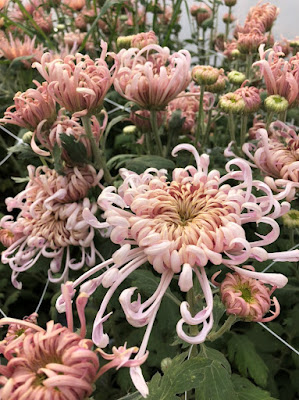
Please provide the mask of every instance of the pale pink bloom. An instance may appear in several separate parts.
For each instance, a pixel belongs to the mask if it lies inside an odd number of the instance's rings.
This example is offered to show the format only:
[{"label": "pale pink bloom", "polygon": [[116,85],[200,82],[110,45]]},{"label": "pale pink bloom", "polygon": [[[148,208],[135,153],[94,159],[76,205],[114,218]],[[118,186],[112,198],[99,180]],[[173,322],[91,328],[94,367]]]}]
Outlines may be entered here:
[{"label": "pale pink bloom", "polygon": [[8,362],[6,366],[0,366],[0,386],[1,384],[0,395],[2,400],[15,400],[23,398],[30,400],[66,400],[84,400],[92,394],[96,380],[111,368],[127,367],[131,368],[140,366],[147,357],[147,353],[141,360],[130,360],[131,355],[139,350],[135,347],[126,349],[126,345],[118,348],[113,347],[113,354],[107,354],[99,350],[103,358],[113,360],[100,368],[97,350],[92,350],[93,344],[91,340],[85,339],[86,331],[85,309],[89,296],[85,293],[81,293],[76,300],[77,310],[81,326],[79,334],[73,333],[74,326],[71,297],[75,294],[69,281],[62,288],[62,297],[65,304],[64,309],[66,313],[67,327],[49,321],[45,330],[36,324],[36,313],[23,320],[11,318],[4,318],[0,320],[0,326],[9,324],[9,330],[7,336],[0,344],[0,350]]},{"label": "pale pink bloom", "polygon": [[[82,217],[82,212],[86,208],[94,215],[98,209],[96,203],[91,203],[87,197],[89,189],[98,186],[102,175],[101,171],[97,174],[91,165],[80,168],[76,167],[72,168],[66,167],[64,171],[65,175],[58,175],[56,171],[44,166],[36,168],[32,166],[28,166],[29,182],[25,189],[13,198],[6,198],[6,204],[9,212],[16,208],[21,210],[15,220],[9,215],[3,217],[1,221],[1,227],[10,230],[13,235],[18,235],[19,239],[13,242],[2,254],[2,262],[9,265],[12,270],[12,283],[19,289],[22,285],[16,280],[19,274],[33,266],[41,256],[51,259],[50,268],[48,272],[50,280],[55,282],[66,278],[69,268],[75,270],[82,268],[86,264],[92,267],[95,263],[97,251],[93,242],[94,230]],[[81,254],[79,261],[71,258],[71,246],[79,246]],[[52,275],[60,272],[64,255],[66,255],[64,270],[60,279]]]},{"label": "pale pink bloom", "polygon": [[53,28],[53,23],[51,14],[46,14],[43,10],[39,8],[39,9],[33,12],[33,18],[34,20],[37,24],[45,33],[49,33],[52,32]]},{"label": "pale pink bloom", "polygon": [[240,54],[240,53],[237,47],[237,42],[234,38],[232,41],[224,43],[225,50],[223,51],[223,55],[227,57],[229,60],[233,59]]},{"label": "pale pink bloom", "polygon": [[120,50],[119,55],[121,65],[114,81],[114,86],[117,92],[127,99],[136,103],[142,108],[149,109],[161,110],[182,91],[185,90],[190,82],[190,68],[191,56],[187,50],[182,50],[171,55],[169,49],[165,47],[163,48],[157,45],[148,45],[141,50],[132,48],[128,50]]},{"label": "pale pink bloom", "polygon": [[290,106],[298,100],[299,100],[299,64],[296,57],[288,61],[283,58],[284,54],[280,51],[278,47],[264,51],[264,45],[260,45],[259,52],[261,60],[254,63],[253,66],[259,66],[261,75],[264,79],[268,95],[277,94],[287,99]]},{"label": "pale pink bloom", "polygon": [[[226,309],[227,314],[233,314],[245,319],[245,321],[262,322],[269,322],[276,318],[280,312],[280,306],[275,296],[271,302],[271,296],[277,286],[273,286],[271,289],[260,281],[243,274],[243,269],[238,268],[239,273],[227,273],[221,284],[218,284],[215,279],[221,271],[214,274],[211,280],[215,285],[220,286],[221,299]],[[270,308],[273,303],[276,311],[270,311]],[[263,316],[269,312],[273,315],[267,317]],[[252,268],[249,266],[242,266],[245,268]]]},{"label": "pale pink bloom", "polygon": [[[173,100],[168,104],[167,111],[167,122],[169,122],[174,111],[181,110],[181,118],[186,118],[182,126],[182,131],[185,133],[194,133],[199,106],[200,88],[199,87],[191,83],[190,88],[190,92],[182,92],[177,98]],[[205,92],[203,100],[203,108],[206,112],[210,110],[213,106],[215,101],[215,96],[211,93]]]},{"label": "pale pink bloom", "polygon": [[[60,109],[57,119],[50,128],[47,124],[45,120],[39,124],[33,134],[31,145],[33,151],[42,156],[50,156],[50,154],[53,150],[56,143],[62,150],[61,158],[71,165],[72,161],[70,156],[63,147],[60,135],[64,133],[68,136],[73,136],[76,140],[84,145],[88,157],[92,157],[92,151],[91,144],[82,125],[80,124],[79,119],[74,117],[70,118],[63,112],[66,110]],[[91,128],[96,143],[98,144],[106,128],[108,120],[108,115],[103,109],[102,112],[104,118],[101,126],[98,120],[94,115],[91,119]],[[49,151],[49,153],[41,149],[36,143],[36,139],[38,139],[39,143]]]},{"label": "pale pink bloom", "polygon": [[199,26],[206,20],[211,18],[212,16],[212,12],[211,8],[204,3],[202,2],[198,2],[200,3],[195,3],[191,5],[190,11],[191,15],[195,17],[196,21]]},{"label": "pale pink bloom", "polygon": [[237,18],[233,15],[228,13],[225,13],[222,18],[223,22],[225,23],[229,23],[229,24],[235,21],[236,19]]},{"label": "pale pink bloom", "polygon": [[244,81],[239,89],[237,89],[234,93],[242,96],[243,99],[245,103],[245,107],[244,112],[247,113],[253,113],[257,111],[260,107],[261,105],[260,90],[257,88],[253,86],[244,86],[246,85],[248,81]]},{"label": "pale pink bloom", "polygon": [[259,4],[251,8],[248,14],[245,23],[245,26],[248,21],[254,20],[261,21],[263,24],[266,32],[270,30],[279,13],[279,8],[278,8],[270,3],[266,3],[262,4]]},{"label": "pale pink bloom", "polygon": [[17,92],[14,97],[14,105],[7,108],[2,119],[0,119],[0,123],[4,123],[13,124],[31,130],[35,129],[41,121],[45,121],[49,125],[56,119],[56,102],[50,94],[48,90],[48,84],[44,81],[41,85],[38,81],[34,81],[37,87],[36,89],[28,89],[25,93]]},{"label": "pale pink bloom", "polygon": [[131,47],[141,49],[151,44],[158,44],[158,39],[153,31],[148,31],[150,32],[142,32],[133,36],[131,43]]},{"label": "pale pink bloom", "polygon": [[238,25],[235,27],[234,32],[233,34],[234,38],[238,39],[238,35],[239,33],[246,34],[250,34],[252,31],[257,29],[259,32],[263,33],[265,32],[265,28],[263,23],[262,22],[262,21],[255,19],[251,19],[253,20],[246,20],[244,26]]},{"label": "pale pink bloom", "polygon": [[266,127],[266,123],[261,115],[255,115],[253,121],[252,126],[249,130],[248,132],[249,134],[249,138],[253,140],[257,138],[257,134],[258,130],[262,128],[265,129]]},{"label": "pale pink bloom", "polygon": [[[117,191],[115,187],[106,187],[98,199],[99,206],[105,211],[104,216],[106,222],[100,223],[87,209],[82,216],[95,228],[112,228],[110,235],[111,241],[121,246],[110,259],[89,270],[73,283],[73,288],[81,286],[80,290],[91,295],[100,285],[109,289],[102,301],[93,326],[93,341],[100,347],[105,347],[110,339],[103,329],[103,324],[109,317],[110,313],[105,315],[107,306],[116,289],[132,272],[148,261],[161,276],[160,284],[154,294],[143,303],[139,294],[134,302],[132,298],[136,288],[127,288],[120,295],[120,302],[129,323],[135,327],[148,326],[136,359],[144,356],[152,327],[162,299],[174,275],[179,274],[178,284],[182,291],[188,291],[193,285],[193,277],[197,278],[204,294],[206,306],[192,317],[188,302],[182,302],[181,307],[182,318],[177,325],[177,332],[180,338],[190,343],[195,344],[203,342],[213,326],[213,296],[206,273],[205,267],[210,263],[217,265],[223,264],[233,269],[245,262],[250,258],[262,261],[269,259],[295,261],[299,259],[299,250],[276,253],[269,253],[263,248],[278,239],[280,231],[276,219],[288,211],[291,206],[285,201],[281,205],[266,184],[253,179],[250,165],[243,159],[234,159],[226,165],[227,173],[222,178],[217,170],[208,171],[209,159],[207,155],[199,156],[194,147],[185,143],[176,147],[172,153],[174,157],[181,150],[188,150],[195,156],[196,167],[177,168],[173,171],[172,179],[168,182],[167,171],[150,168],[140,175],[124,168],[119,171],[124,181]],[[251,226],[263,224],[268,225],[270,229],[269,233],[263,236],[256,232],[258,239],[253,241],[246,237],[246,232],[243,226],[249,223]],[[286,278],[279,274],[262,274],[263,282],[282,286]],[[201,329],[197,336],[188,336],[183,329],[184,322],[190,325],[202,325]],[[131,375],[134,382],[142,379],[141,370],[137,368]],[[236,186],[231,186],[233,181],[237,181]],[[56,304],[61,305],[61,298]],[[254,196],[257,190],[259,197]],[[96,273],[97,277],[90,279]],[[279,194],[280,200],[284,196]]]},{"label": "pale pink bloom", "polygon": [[254,54],[257,52],[260,45],[263,44],[267,43],[268,39],[268,36],[266,35],[257,28],[253,28],[249,33],[238,33],[237,43],[237,47],[240,52],[246,54]]},{"label": "pale pink bloom", "polygon": [[84,0],[64,0],[62,4],[64,4],[68,7],[75,11],[79,11],[86,5],[86,1]]},{"label": "pale pink bloom", "polygon": [[9,35],[9,39],[1,38],[0,43],[0,50],[3,57],[11,61],[17,58],[21,57],[25,57],[32,56],[30,60],[26,59],[21,62],[29,69],[34,61],[40,61],[43,54],[44,49],[42,45],[35,45],[35,36],[32,40],[29,36],[25,35],[23,40],[18,38],[14,38],[10,32]]},{"label": "pale pink bloom", "polygon": [[118,68],[117,61],[110,70],[105,61],[107,45],[104,41],[101,42],[102,52],[101,57],[94,61],[89,56],[78,53],[74,56],[70,55],[63,59],[58,59],[52,60],[51,53],[46,53],[42,56],[41,63],[35,63],[34,66],[49,84],[49,91],[60,105],[71,112],[77,112],[81,115],[88,113],[95,113],[100,110],[106,94],[112,84]]},{"label": "pale pink bloom", "polygon": [[263,174],[278,180],[274,182],[273,179],[268,178],[267,182],[273,191],[280,191],[277,186],[293,187],[288,196],[288,199],[291,200],[299,187],[299,137],[295,130],[291,128],[279,121],[278,121],[271,124],[272,135],[270,137],[265,129],[258,130],[256,136],[259,141],[257,145],[248,143],[243,146],[243,150],[244,152],[260,170]]}]

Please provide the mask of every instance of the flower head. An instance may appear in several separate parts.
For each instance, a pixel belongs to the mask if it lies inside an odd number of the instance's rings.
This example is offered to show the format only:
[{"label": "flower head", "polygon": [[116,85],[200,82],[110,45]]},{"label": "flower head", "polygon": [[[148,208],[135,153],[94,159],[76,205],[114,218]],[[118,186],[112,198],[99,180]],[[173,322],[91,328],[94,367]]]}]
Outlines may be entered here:
[{"label": "flower head", "polygon": [[228,77],[229,82],[230,82],[236,85],[241,85],[246,79],[246,75],[240,72],[236,71],[232,70],[234,71],[229,72]]},{"label": "flower head", "polygon": [[28,69],[34,61],[40,61],[44,50],[42,45],[35,45],[35,37],[32,39],[28,36],[25,35],[23,41],[18,38],[14,38],[10,32],[9,34],[9,39],[1,38],[0,43],[0,49],[1,53],[5,58],[9,60],[13,60],[20,57],[26,57],[30,56],[33,57],[29,60],[27,59],[23,59],[22,62]]},{"label": "flower head", "polygon": [[212,17],[212,12],[211,8],[204,3],[203,2],[199,2],[201,3],[194,4],[193,3],[190,9],[190,11],[191,15],[195,17],[198,26],[201,26],[204,21]]},{"label": "flower head", "polygon": [[247,86],[243,85],[247,82],[244,82],[239,89],[237,89],[234,93],[242,96],[243,99],[245,103],[244,112],[247,113],[253,113],[257,111],[260,107],[261,105],[260,90],[257,88],[253,86]]},{"label": "flower head", "polygon": [[210,85],[215,84],[220,74],[220,70],[211,66],[199,65],[198,65],[193,68],[192,73],[192,78],[195,82],[196,83],[201,85],[202,84]]},{"label": "flower head", "polygon": [[[39,257],[43,256],[51,260],[49,274],[51,280],[56,281],[52,274],[60,271],[64,255],[66,250],[65,268],[61,278],[65,276],[69,268],[74,269],[79,269],[86,263],[91,266],[95,264],[95,258],[96,250],[93,242],[94,230],[90,225],[83,220],[82,215],[83,209],[88,208],[92,214],[97,211],[97,205],[90,202],[86,196],[89,189],[98,185],[102,175],[101,171],[98,175],[92,166],[69,168],[65,168],[65,176],[58,175],[56,171],[45,167],[38,167],[28,166],[29,182],[24,190],[15,197],[6,199],[6,204],[9,212],[15,208],[21,210],[15,221],[8,215],[2,218],[1,227],[10,231],[17,238],[2,254],[2,263],[11,265],[12,273],[12,282],[19,289],[22,285],[16,280],[19,273],[25,271],[35,264]],[[81,260],[77,262],[71,258],[71,246],[79,246],[81,251]]]},{"label": "flower head", "polygon": [[[268,322],[274,319],[279,315],[280,309],[279,303],[275,297],[273,299],[273,305],[275,306],[275,310],[270,317],[265,317],[263,316],[269,312],[271,305],[271,295],[275,289],[275,286],[271,289],[258,280],[244,275],[242,270],[238,268],[239,273],[227,273],[224,279],[220,285],[215,282],[215,278],[219,273],[214,274],[211,281],[218,286],[220,286],[221,299],[225,306],[227,314],[233,314],[248,321],[261,322]],[[243,266],[243,268],[250,268],[247,266]]]},{"label": "flower head", "polygon": [[148,31],[150,32],[142,32],[133,36],[131,42],[131,46],[135,48],[141,49],[147,46],[148,45],[154,44],[158,44],[158,39],[153,31]]},{"label": "flower head", "polygon": [[140,50],[134,48],[127,50],[121,50],[119,54],[121,61],[121,66],[114,81],[114,87],[123,97],[136,103],[142,108],[149,109],[161,110],[182,91],[186,89],[190,81],[190,73],[189,71],[191,59],[189,52],[185,50],[181,50],[171,55],[168,48],[163,48],[157,45],[149,45]]},{"label": "flower head", "polygon": [[[100,347],[105,347],[110,339],[102,327],[110,314],[105,314],[108,303],[118,287],[132,272],[148,261],[161,276],[160,283],[154,294],[143,303],[140,294],[134,302],[132,298],[136,288],[127,288],[121,294],[119,298],[128,322],[135,327],[147,326],[143,340],[135,359],[139,359],[144,356],[152,327],[162,299],[174,275],[179,274],[178,285],[184,293],[193,287],[193,277],[197,278],[202,289],[207,305],[194,316],[190,312],[188,303],[183,301],[180,307],[182,318],[177,325],[177,332],[180,338],[192,344],[203,342],[213,325],[213,296],[206,273],[206,268],[210,264],[218,265],[223,264],[236,271],[238,267],[250,258],[261,261],[266,259],[285,260],[299,260],[299,250],[270,254],[263,247],[274,242],[279,236],[279,226],[275,220],[289,210],[290,205],[284,201],[281,205],[264,182],[253,180],[250,166],[245,160],[236,159],[228,163],[226,167],[227,174],[221,177],[219,171],[213,170],[208,172],[209,159],[207,155],[199,156],[194,147],[184,143],[173,150],[173,157],[180,150],[187,150],[193,153],[196,163],[196,167],[177,168],[173,171],[172,178],[168,181],[166,170],[158,170],[151,168],[140,174],[124,169],[120,171],[124,182],[117,190],[113,187],[106,187],[98,198],[98,205],[105,211],[104,216],[106,222],[100,223],[88,210],[84,211],[84,219],[96,228],[109,227],[111,241],[121,246],[110,259],[89,270],[73,283],[73,288],[80,286],[80,290],[91,295],[100,284],[108,290],[102,301],[93,325],[93,341]],[[264,237],[257,232],[258,240],[252,241],[246,237],[246,232],[243,226],[248,223],[257,225],[266,224],[272,228]],[[282,275],[254,273],[254,278],[277,287],[283,287],[288,280]],[[184,322],[191,325],[202,325],[202,330],[195,336],[189,336],[183,329]],[[137,367],[131,371],[132,380],[140,382],[141,370]],[[61,299],[57,300],[57,306],[61,307]],[[232,181],[237,181],[237,186],[232,186]],[[255,190],[261,195],[256,197]],[[96,272],[98,277],[91,278]]]},{"label": "flower head", "polygon": [[[265,175],[267,175],[267,182],[274,191],[279,191],[277,186],[287,186],[294,188],[289,193],[289,200],[293,198],[299,186],[299,137],[294,130],[281,122],[278,121],[271,124],[272,133],[270,138],[266,129],[261,129],[257,131],[258,141],[259,139],[257,146],[252,144],[245,144],[243,150],[247,155],[261,171]],[[276,183],[269,177],[277,179]]]},{"label": "flower head", "polygon": [[[100,58],[94,61],[87,55],[79,54],[66,56],[63,60],[59,59],[52,60],[51,53],[45,53],[42,58],[40,63],[35,63],[34,65],[49,85],[49,91],[60,105],[71,112],[77,112],[81,115],[88,113],[94,113],[101,109],[104,98],[112,83],[117,69],[116,63],[110,71],[105,61],[107,45],[103,40],[101,44],[103,50]],[[111,75],[114,69],[113,75]]]},{"label": "flower head", "polygon": [[36,80],[35,82],[37,89],[29,89],[23,93],[19,92],[15,94],[14,99],[15,104],[7,109],[4,114],[4,118],[0,119],[0,123],[9,123],[32,130],[36,128],[41,121],[47,122],[48,124],[54,121],[56,117],[56,103],[52,96],[49,93],[47,83],[39,84]]},{"label": "flower head", "polygon": [[241,94],[229,92],[220,97],[219,102],[219,106],[224,112],[229,113],[239,113],[244,111],[246,105],[244,100]]}]

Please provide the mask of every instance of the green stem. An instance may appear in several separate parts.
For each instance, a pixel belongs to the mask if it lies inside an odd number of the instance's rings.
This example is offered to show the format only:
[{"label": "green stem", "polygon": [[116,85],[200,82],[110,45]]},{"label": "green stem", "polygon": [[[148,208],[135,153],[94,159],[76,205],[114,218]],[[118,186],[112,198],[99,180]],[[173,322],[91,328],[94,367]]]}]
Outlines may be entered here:
[{"label": "green stem", "polygon": [[210,132],[211,122],[212,110],[209,110],[208,113],[208,119],[204,134],[202,145],[203,152],[205,150],[205,146],[208,140]]},{"label": "green stem", "polygon": [[246,73],[245,71],[246,78],[250,80],[251,76],[251,69],[252,67],[253,55],[250,53],[246,55]]},{"label": "green stem", "polygon": [[286,121],[287,111],[287,110],[280,113],[279,114],[278,119],[281,121],[285,123]]},{"label": "green stem", "polygon": [[196,131],[195,140],[195,146],[196,148],[201,134],[202,136],[204,135],[203,122],[203,102],[204,96],[205,86],[203,83],[200,87],[200,97],[198,114]]},{"label": "green stem", "polygon": [[152,145],[151,134],[150,132],[146,132],[145,135],[145,139],[147,154],[152,154]]},{"label": "green stem", "polygon": [[242,114],[241,117],[241,131],[240,146],[241,152],[242,150],[243,145],[245,142],[245,138],[247,129],[248,115],[246,114]]},{"label": "green stem", "polygon": [[105,160],[96,142],[92,132],[90,119],[89,116],[83,116],[81,118],[85,132],[90,142],[92,150],[94,163],[95,167],[103,170],[105,179],[108,184],[112,184],[113,180],[107,167],[106,164]]},{"label": "green stem", "polygon": [[230,330],[232,326],[237,320],[237,316],[235,315],[229,315],[229,316],[224,323],[220,329],[216,332],[212,332],[208,335],[207,339],[211,341],[212,342],[219,338],[225,333]]},{"label": "green stem", "polygon": [[229,33],[230,20],[231,16],[231,5],[229,8],[228,18],[226,24],[225,37],[225,41],[227,41]]},{"label": "green stem", "polygon": [[215,16],[216,6],[216,2],[217,1],[213,0],[212,13],[212,24],[210,34],[210,39],[209,46],[210,50],[213,50],[214,48],[213,44],[214,36],[214,30]]},{"label": "green stem", "polygon": [[270,125],[273,120],[274,112],[270,111],[267,112],[266,126],[266,130],[268,130]]},{"label": "green stem", "polygon": [[161,140],[159,135],[159,131],[157,121],[157,111],[155,110],[151,110],[150,113],[150,119],[153,132],[155,141],[158,149],[158,155],[163,156],[163,149]]},{"label": "green stem", "polygon": [[233,113],[230,111],[228,115],[228,125],[230,136],[230,138],[233,143],[233,145],[236,155],[240,156],[240,152],[236,141],[235,132],[235,123]]}]

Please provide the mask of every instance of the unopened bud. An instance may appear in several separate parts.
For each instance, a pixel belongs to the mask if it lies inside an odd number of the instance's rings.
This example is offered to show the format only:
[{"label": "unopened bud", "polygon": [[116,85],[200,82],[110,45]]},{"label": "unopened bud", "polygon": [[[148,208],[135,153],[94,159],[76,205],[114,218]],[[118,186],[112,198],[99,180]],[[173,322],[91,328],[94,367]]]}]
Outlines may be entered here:
[{"label": "unopened bud", "polygon": [[137,129],[135,125],[129,125],[123,128],[123,133],[126,135],[131,135],[136,133],[137,131]]},{"label": "unopened bud", "polygon": [[165,358],[161,361],[161,369],[163,373],[165,373],[167,369],[171,366],[172,362],[172,359],[169,357]]},{"label": "unopened bud", "polygon": [[224,0],[225,5],[229,7],[230,7],[234,6],[237,2],[237,0]]},{"label": "unopened bud", "polygon": [[211,66],[200,65],[193,67],[192,74],[192,78],[195,82],[196,83],[200,85],[204,84],[209,85],[215,84],[220,74],[220,70]]},{"label": "unopened bud", "polygon": [[228,74],[228,78],[229,82],[230,82],[236,85],[240,85],[244,82],[246,78],[245,74],[242,73],[237,71],[232,71]]},{"label": "unopened bud", "polygon": [[221,96],[221,97],[219,101],[219,106],[224,112],[228,113],[232,112],[233,113],[239,113],[244,111],[245,107],[245,102],[242,97],[242,96],[231,92]]},{"label": "unopened bud", "polygon": [[33,134],[33,132],[29,131],[28,131],[23,135],[22,139],[24,143],[30,144]]},{"label": "unopened bud", "polygon": [[267,97],[264,102],[266,110],[272,112],[280,113],[286,111],[289,105],[288,100],[283,97],[279,95],[272,95],[268,97]]},{"label": "unopened bud", "polygon": [[120,49],[124,48],[125,49],[129,49],[132,45],[132,40],[134,36],[135,35],[132,35],[128,36],[121,36],[117,38],[117,47]]},{"label": "unopened bud", "polygon": [[282,216],[283,225],[284,225],[289,228],[293,229],[295,228],[299,228],[299,211],[297,210],[290,210],[290,211]]}]

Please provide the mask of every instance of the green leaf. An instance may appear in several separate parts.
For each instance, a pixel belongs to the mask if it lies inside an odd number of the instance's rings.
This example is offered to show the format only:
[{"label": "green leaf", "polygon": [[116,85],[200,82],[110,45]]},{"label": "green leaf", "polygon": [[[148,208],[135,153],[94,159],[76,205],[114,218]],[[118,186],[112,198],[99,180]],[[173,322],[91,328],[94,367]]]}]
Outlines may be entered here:
[{"label": "green leaf", "polygon": [[231,339],[227,342],[228,348],[228,356],[230,361],[235,363],[241,375],[245,377],[250,377],[254,380],[257,385],[264,387],[266,386],[268,377],[268,373],[269,371],[267,366],[257,352],[255,348],[253,343],[244,335],[238,335],[233,332]]},{"label": "green leaf", "polygon": [[57,172],[57,173],[62,175],[63,173],[63,166],[61,156],[62,150],[58,145],[56,142],[53,149],[54,167],[54,168]]},{"label": "green leaf", "polygon": [[9,153],[14,153],[18,154],[18,158],[21,159],[25,160],[30,159],[38,157],[37,156],[33,151],[29,145],[25,143],[20,142],[15,145],[7,149]]},{"label": "green leaf", "polygon": [[135,393],[126,395],[126,396],[120,398],[119,400],[140,400],[142,399],[142,395],[141,397],[140,393],[136,392]]},{"label": "green leaf", "polygon": [[113,157],[107,161],[107,165],[108,169],[113,169],[111,168],[115,167],[115,169],[119,169],[122,166],[127,162],[128,158],[135,158],[136,156],[136,154],[121,154]]},{"label": "green leaf", "polygon": [[87,152],[85,146],[80,142],[76,140],[74,136],[70,135],[70,136],[64,133],[61,133],[60,136],[63,148],[66,150],[69,156],[75,163],[80,164],[88,163],[89,159],[88,161]]},{"label": "green leaf", "polygon": [[238,396],[238,400],[276,400],[275,398],[271,397],[271,395],[266,391],[256,386],[247,379],[240,376],[236,374],[233,374],[232,377],[233,384],[236,392]]},{"label": "green leaf", "polygon": [[195,397],[196,400],[229,400],[236,399],[236,395],[231,379],[230,366],[223,354],[216,350],[202,345],[200,356],[204,356],[210,362],[203,371],[203,377],[201,381]]},{"label": "green leaf", "polygon": [[138,173],[142,173],[148,168],[152,168],[163,169],[161,168],[170,169],[174,169],[175,165],[172,161],[162,157],[158,156],[147,155],[145,156],[138,157],[132,160],[128,160],[126,164],[126,168],[130,170],[132,170]]}]

